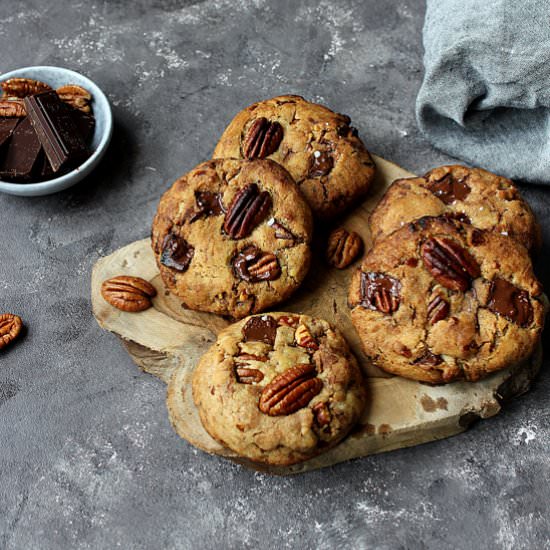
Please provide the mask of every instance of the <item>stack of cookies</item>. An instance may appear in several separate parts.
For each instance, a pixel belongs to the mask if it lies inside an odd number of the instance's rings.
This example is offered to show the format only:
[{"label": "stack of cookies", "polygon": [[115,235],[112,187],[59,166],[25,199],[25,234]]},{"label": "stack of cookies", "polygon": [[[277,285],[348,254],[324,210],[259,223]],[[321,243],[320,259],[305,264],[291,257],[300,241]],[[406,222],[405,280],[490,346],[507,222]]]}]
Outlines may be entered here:
[{"label": "stack of cookies", "polygon": [[[324,231],[336,218],[360,203],[374,180],[375,164],[347,117],[296,96],[281,96],[249,106],[233,119],[217,144],[213,160],[204,162],[176,181],[161,199],[152,227],[152,248],[165,287],[189,309],[220,315],[237,322],[223,330],[210,350],[201,359],[193,374],[193,397],[204,429],[224,447],[252,462],[287,466],[313,457],[338,444],[364,415],[367,398],[364,375],[341,332],[324,320],[301,314],[271,311],[290,297],[307,276],[313,253],[314,225],[321,223]],[[445,165],[421,177],[395,181],[370,217],[373,246],[351,278],[349,293],[351,317],[368,360],[389,373],[433,384],[446,384],[457,380],[476,381],[491,373],[520,363],[533,353],[541,335],[546,305],[541,286],[533,274],[531,257],[540,247],[540,232],[532,212],[509,180],[479,169]],[[156,290],[120,277],[104,283],[104,297],[118,308],[125,300],[136,311],[149,307]],[[331,232],[324,251],[330,265],[340,270],[349,266],[363,250],[362,240],[357,234],[338,227]],[[184,391],[175,375],[169,389],[168,408],[177,431]]]},{"label": "stack of cookies", "polygon": [[387,372],[424,382],[439,384],[462,379],[476,381],[489,374],[522,362],[532,354],[540,338],[546,308],[542,287],[534,275],[531,258],[541,246],[540,230],[531,210],[511,181],[480,169],[471,169],[461,166],[444,166],[428,172],[424,177],[398,180],[392,184],[370,218],[374,245],[353,277],[349,293],[352,319],[366,353],[373,363]]}]

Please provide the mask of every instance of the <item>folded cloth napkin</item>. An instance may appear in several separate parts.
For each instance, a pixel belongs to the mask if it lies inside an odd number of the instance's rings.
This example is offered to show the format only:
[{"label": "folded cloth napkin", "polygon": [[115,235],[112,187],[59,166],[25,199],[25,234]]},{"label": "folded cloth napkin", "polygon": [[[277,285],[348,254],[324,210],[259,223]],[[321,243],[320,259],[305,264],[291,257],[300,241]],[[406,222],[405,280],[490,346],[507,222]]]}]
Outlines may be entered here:
[{"label": "folded cloth napkin", "polygon": [[550,0],[428,0],[424,29],[425,77],[417,99],[416,111],[419,128],[436,147],[467,162],[509,177],[534,182],[550,183]]}]

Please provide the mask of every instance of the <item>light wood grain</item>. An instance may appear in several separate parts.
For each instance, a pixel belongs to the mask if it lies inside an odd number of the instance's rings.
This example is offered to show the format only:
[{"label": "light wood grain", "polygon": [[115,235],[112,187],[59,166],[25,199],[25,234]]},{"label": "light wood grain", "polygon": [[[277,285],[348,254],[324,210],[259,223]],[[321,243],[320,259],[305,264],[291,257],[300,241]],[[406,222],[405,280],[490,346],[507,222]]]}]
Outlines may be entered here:
[{"label": "light wood grain", "polygon": [[[204,451],[230,458],[246,465],[278,474],[297,473],[330,465],[347,460],[448,437],[465,430],[474,419],[491,417],[500,411],[502,401],[527,390],[541,363],[540,349],[525,364],[503,371],[475,384],[463,382],[434,387],[386,374],[370,364],[361,349],[358,337],[352,325],[347,304],[347,291],[349,278],[355,266],[342,270],[331,269],[323,260],[322,227],[317,236],[315,260],[308,276],[300,289],[288,302],[277,307],[279,311],[299,312],[325,319],[339,327],[347,338],[367,377],[369,403],[360,424],[353,433],[335,448],[320,456],[289,468],[264,468],[241,459],[212,439],[202,426],[192,399],[190,382],[193,370],[200,357],[214,342],[219,331],[230,322],[212,314],[196,312],[183,308],[180,301],[166,291],[158,272],[148,239],[135,242],[98,261],[92,273],[92,306],[98,324],[121,338],[135,361],[141,368],[169,384],[169,412],[180,436]],[[100,293],[101,284],[105,279],[121,274],[140,276],[152,282],[158,292],[152,308],[140,313],[128,313],[117,310],[104,301]],[[363,236],[367,250],[371,242],[367,217],[393,179],[412,176],[406,170],[375,156],[378,174],[369,198],[355,209],[341,224]]]}]

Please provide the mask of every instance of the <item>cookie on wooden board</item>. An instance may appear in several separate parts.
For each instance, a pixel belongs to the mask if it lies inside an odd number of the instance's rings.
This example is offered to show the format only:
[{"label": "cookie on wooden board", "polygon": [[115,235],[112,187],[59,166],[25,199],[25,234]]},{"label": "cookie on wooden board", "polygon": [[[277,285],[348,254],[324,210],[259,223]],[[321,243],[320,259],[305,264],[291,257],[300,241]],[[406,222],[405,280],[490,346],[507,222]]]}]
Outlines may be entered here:
[{"label": "cookie on wooden board", "polygon": [[514,238],[520,242],[532,253],[536,253],[541,247],[541,235],[540,228],[531,209],[511,180],[478,168],[469,168],[458,165],[450,165],[436,168],[428,172],[426,176],[395,180],[370,216],[371,233],[375,242],[410,222],[421,217],[447,215],[471,224],[478,228],[492,231]]},{"label": "cookie on wooden board", "polygon": [[[341,333],[325,321],[304,315],[277,312],[249,317],[228,327],[219,334],[217,341],[201,359],[193,375],[193,395],[203,425],[210,435],[224,446],[253,461],[275,465],[288,465],[303,461],[321,453],[341,441],[360,418],[366,403],[366,395],[362,374]],[[168,410],[176,410],[177,406],[170,400],[181,399],[181,392],[173,389],[168,394]]]},{"label": "cookie on wooden board", "polygon": [[241,160],[219,159],[202,163],[174,183],[161,199],[152,227],[152,245],[158,267],[166,287],[181,299],[188,308],[239,318],[261,311],[288,298],[304,279],[310,264],[310,245],[313,229],[311,211],[290,176],[283,167],[270,160]]},{"label": "cookie on wooden board", "polygon": [[315,216],[322,219],[330,219],[356,204],[358,199],[366,194],[373,180],[375,172],[374,162],[359,137],[348,116],[336,113],[321,105],[309,102],[297,95],[286,95],[255,103],[238,113],[223,133],[214,151],[213,158],[269,158],[283,165],[290,173],[303,193]]},{"label": "cookie on wooden board", "polygon": [[536,278],[526,249],[514,240],[491,231],[483,231],[453,219],[426,217],[411,223],[375,244],[352,279],[349,295],[352,320],[361,339],[364,351],[377,366],[391,373],[416,380],[439,384],[461,379],[476,381],[491,373],[519,363],[534,352],[542,330],[547,301],[540,283]]}]

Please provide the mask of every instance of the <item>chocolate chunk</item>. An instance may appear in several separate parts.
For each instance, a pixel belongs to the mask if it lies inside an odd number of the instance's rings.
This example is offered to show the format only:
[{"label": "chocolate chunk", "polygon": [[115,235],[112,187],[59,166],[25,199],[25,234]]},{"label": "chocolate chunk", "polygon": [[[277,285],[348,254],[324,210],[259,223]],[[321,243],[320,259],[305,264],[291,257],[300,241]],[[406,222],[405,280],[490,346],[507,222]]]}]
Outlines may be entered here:
[{"label": "chocolate chunk", "polygon": [[260,341],[268,344],[274,346],[278,323],[272,316],[266,315],[261,316],[253,317],[247,321],[242,330],[243,337],[245,342],[250,341]]},{"label": "chocolate chunk", "polygon": [[0,120],[0,150],[4,146],[12,135],[16,127],[20,120],[19,118],[4,118]]},{"label": "chocolate chunk", "polygon": [[361,272],[361,305],[368,309],[377,310],[387,314],[393,313],[399,308],[401,283],[393,277],[382,273],[368,272],[369,273]]},{"label": "chocolate chunk", "polygon": [[465,183],[464,178],[458,179],[454,178],[451,174],[448,174],[439,180],[430,183],[429,188],[431,192],[443,202],[446,204],[450,204],[457,200],[464,200],[471,190],[469,186]]},{"label": "chocolate chunk", "polygon": [[310,165],[308,173],[308,177],[313,178],[320,177],[328,174],[332,170],[334,163],[333,157],[329,153],[325,151],[314,151],[313,155],[311,156]]},{"label": "chocolate chunk", "polygon": [[427,350],[422,356],[414,360],[412,363],[418,366],[430,368],[441,364],[443,361],[442,356],[433,354],[431,351]]},{"label": "chocolate chunk", "polygon": [[193,210],[188,222],[192,223],[203,217],[207,217],[213,215],[219,215],[225,212],[225,209],[222,200],[222,195],[219,193],[215,193],[207,191],[195,191],[195,196],[196,210]]},{"label": "chocolate chunk", "polygon": [[488,308],[495,313],[499,314],[522,327],[530,325],[533,319],[533,309],[529,299],[529,293],[525,290],[519,288],[505,280],[500,278],[495,278],[491,283],[489,294]]},{"label": "chocolate chunk", "polygon": [[25,117],[16,127],[12,135],[0,169],[0,174],[3,178],[15,181],[28,181],[31,177],[34,168],[39,158],[39,154],[41,150],[41,145],[36,133],[33,128],[29,117]]},{"label": "chocolate chunk", "polygon": [[58,172],[63,167],[67,166],[74,167],[81,163],[89,154],[88,149],[74,121],[70,107],[59,99],[55,91],[51,91],[24,98],[25,106],[30,120],[43,147],[54,172]]},{"label": "chocolate chunk", "polygon": [[165,266],[182,272],[187,270],[194,255],[194,249],[186,240],[171,233],[169,233],[165,238],[163,244],[163,248],[160,261]]},{"label": "chocolate chunk", "polygon": [[80,110],[73,107],[69,106],[73,119],[78,130],[85,143],[87,144],[91,141],[95,127],[95,119],[93,115],[85,113]]}]

